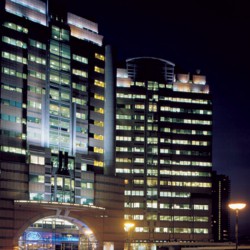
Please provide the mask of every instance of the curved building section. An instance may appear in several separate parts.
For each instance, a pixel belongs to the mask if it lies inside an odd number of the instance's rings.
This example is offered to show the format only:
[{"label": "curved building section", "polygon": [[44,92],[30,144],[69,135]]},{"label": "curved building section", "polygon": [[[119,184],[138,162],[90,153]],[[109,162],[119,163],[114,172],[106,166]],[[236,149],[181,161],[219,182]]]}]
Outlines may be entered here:
[{"label": "curved building section", "polygon": [[205,76],[198,73],[192,74],[181,74],[175,71],[175,64],[162,59],[147,57],[140,57],[127,60],[127,76],[124,69],[119,69],[117,78],[116,151],[116,174],[125,178],[127,182],[125,193],[125,218],[134,221],[135,225],[133,237],[135,245],[141,240],[151,243],[163,244],[168,241],[206,241],[212,239],[210,218],[211,212],[211,190],[212,144],[212,110],[211,97]]},{"label": "curved building section", "polygon": [[158,58],[152,57],[136,57],[138,58],[134,58],[128,59],[126,60],[127,64],[127,69],[128,75],[131,79],[142,80],[150,80],[162,82],[172,83],[174,79],[174,64],[166,60]]}]

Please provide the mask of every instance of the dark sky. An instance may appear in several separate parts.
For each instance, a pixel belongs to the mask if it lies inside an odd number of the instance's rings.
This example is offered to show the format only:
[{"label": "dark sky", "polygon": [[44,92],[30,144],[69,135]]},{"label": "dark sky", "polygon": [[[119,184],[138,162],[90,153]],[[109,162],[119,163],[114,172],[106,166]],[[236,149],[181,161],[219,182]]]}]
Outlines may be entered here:
[{"label": "dark sky", "polygon": [[104,36],[104,42],[113,45],[117,50],[119,60],[141,56],[150,56],[157,57],[171,61],[193,74],[197,68],[201,70],[201,74],[205,74],[213,96],[214,115],[213,120],[213,170],[229,176],[231,180],[231,200],[243,200],[248,202],[248,208],[241,212],[239,234],[250,232],[250,118],[250,36],[250,1],[246,0],[139,0],[104,0],[100,1],[96,0],[87,1],[79,0],[71,0],[71,9],[75,13],[98,23],[99,27],[99,33]]}]

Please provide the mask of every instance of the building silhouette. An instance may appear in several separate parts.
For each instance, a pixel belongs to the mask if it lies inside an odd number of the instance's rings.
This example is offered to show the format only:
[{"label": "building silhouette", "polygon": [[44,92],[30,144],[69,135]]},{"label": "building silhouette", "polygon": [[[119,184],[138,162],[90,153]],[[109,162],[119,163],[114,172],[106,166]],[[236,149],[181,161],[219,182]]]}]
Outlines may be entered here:
[{"label": "building silhouette", "polygon": [[230,239],[230,217],[229,210],[228,206],[230,198],[230,181],[229,177],[225,175],[219,174],[218,175],[216,171],[213,171],[212,176],[212,202],[213,206],[212,211],[212,223],[213,237],[214,241],[229,241]]},{"label": "building silhouette", "polygon": [[152,242],[185,241],[207,241],[212,239],[210,214],[212,210],[211,203],[212,177],[211,173],[212,161],[211,151],[212,147],[212,108],[211,97],[205,76],[198,72],[194,74],[184,74],[177,71],[173,63],[159,58],[145,57],[140,57],[126,60],[126,68],[118,68],[117,77],[116,142],[116,174],[126,179],[125,194],[125,218],[134,221],[135,225],[133,237],[135,243],[142,241]]},{"label": "building silhouette", "polygon": [[[69,12],[58,1],[22,0],[5,0],[0,2],[1,38],[1,83],[0,96],[1,100],[0,141],[0,249],[11,249],[15,247],[56,249],[61,247],[75,249],[80,244],[81,249],[86,249],[87,242],[97,249],[102,249],[105,244],[122,250],[124,242],[123,215],[124,199],[124,180],[114,176],[114,166],[111,159],[115,149],[105,150],[104,139],[104,113],[107,104],[107,114],[112,107],[108,100],[104,105],[104,99],[113,100],[105,96],[105,85],[114,85],[111,47],[103,44],[103,36],[98,33],[98,24]],[[108,124],[113,127],[112,122],[111,115]],[[108,163],[105,167],[105,158]]]}]

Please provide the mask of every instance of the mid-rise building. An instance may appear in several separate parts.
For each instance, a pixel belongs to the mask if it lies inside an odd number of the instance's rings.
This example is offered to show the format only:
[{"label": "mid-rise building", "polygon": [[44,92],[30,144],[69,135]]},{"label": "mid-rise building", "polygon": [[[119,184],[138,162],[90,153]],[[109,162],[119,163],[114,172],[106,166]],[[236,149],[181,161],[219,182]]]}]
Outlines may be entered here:
[{"label": "mid-rise building", "polygon": [[230,200],[230,181],[229,177],[225,175],[219,174],[218,175],[216,171],[213,171],[212,176],[212,205],[213,203],[212,212],[212,224],[213,238],[215,242],[221,241],[225,242],[230,240],[230,217],[228,205]]},{"label": "mid-rise building", "polygon": [[[42,246],[49,250],[69,244],[72,249],[91,237],[91,244],[101,250],[104,242],[113,245],[117,249],[123,249],[123,194],[124,184],[123,180],[115,177],[110,155],[114,154],[114,148],[105,151],[104,138],[105,131],[104,124],[105,105],[107,105],[107,113],[112,106],[108,102],[104,105],[105,87],[114,84],[112,74],[112,57],[109,46],[103,45],[103,36],[98,33],[98,24],[69,12],[61,6],[56,5],[56,1],[26,0],[1,0],[0,5],[1,66],[0,111],[0,216],[0,249],[8,250],[18,246],[27,249],[37,249]],[[105,158],[109,163],[105,168]],[[109,124],[115,121],[110,119]],[[69,230],[64,230],[62,225]],[[47,227],[50,232],[45,232]],[[82,249],[87,246],[81,245]]]},{"label": "mid-rise building", "polygon": [[211,222],[212,160],[212,108],[211,95],[206,81],[206,77],[198,72],[191,74],[176,71],[174,63],[158,58],[140,57],[126,60],[126,69],[118,69],[117,78],[116,141],[116,174],[126,179],[125,196],[125,218],[134,222],[135,226],[133,231],[132,240],[135,246],[140,242],[163,244],[168,241],[207,241],[212,239]]}]

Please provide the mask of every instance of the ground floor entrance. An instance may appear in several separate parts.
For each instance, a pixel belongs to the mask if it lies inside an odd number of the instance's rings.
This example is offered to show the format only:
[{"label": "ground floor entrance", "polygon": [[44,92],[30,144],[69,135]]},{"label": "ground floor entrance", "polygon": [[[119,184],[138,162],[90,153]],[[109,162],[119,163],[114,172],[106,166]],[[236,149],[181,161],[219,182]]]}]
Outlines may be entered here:
[{"label": "ground floor entrance", "polygon": [[19,239],[19,249],[22,250],[71,250],[95,250],[98,244],[91,230],[87,227],[83,229],[79,230],[78,226],[66,220],[61,218],[52,217],[48,217],[39,220],[34,223],[27,228]]}]

